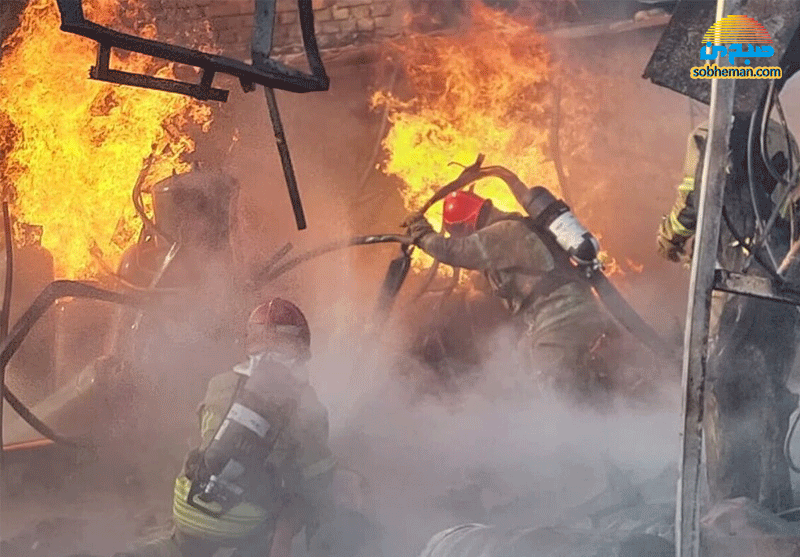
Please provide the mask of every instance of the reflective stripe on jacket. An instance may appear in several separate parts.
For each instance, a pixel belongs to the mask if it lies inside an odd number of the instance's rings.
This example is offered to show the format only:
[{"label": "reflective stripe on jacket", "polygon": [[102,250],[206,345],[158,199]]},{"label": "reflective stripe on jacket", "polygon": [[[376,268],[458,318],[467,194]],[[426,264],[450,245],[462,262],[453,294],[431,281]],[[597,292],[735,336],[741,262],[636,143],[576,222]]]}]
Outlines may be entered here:
[{"label": "reflective stripe on jacket", "polygon": [[[694,235],[696,227],[698,206],[695,194],[695,188],[702,176],[702,162],[700,158],[703,153],[708,134],[708,123],[703,123],[693,130],[688,137],[682,180],[678,187],[678,195],[670,213],[662,223],[660,233],[663,237],[672,242],[677,243],[678,237],[688,238]],[[783,128],[776,122],[771,119],[768,125],[766,146],[769,157],[774,156],[779,152],[786,153],[787,149],[786,134]],[[800,159],[800,153],[794,137],[790,134],[790,138],[792,149],[792,161],[795,166]],[[776,192],[773,196],[773,201],[777,202],[780,195],[781,188],[776,188]]]},{"label": "reflective stripe on jacket", "polygon": [[[321,506],[337,464],[328,445],[328,421],[326,408],[319,402],[313,388],[307,385],[302,391],[297,410],[278,439],[267,461],[283,475],[285,492],[301,497],[312,509]],[[242,502],[217,519],[189,505],[187,500],[190,483],[185,470],[175,482],[173,506],[173,519],[177,528],[184,533],[211,540],[228,540],[246,537],[275,518],[280,510],[281,501],[275,501],[273,506],[265,502]],[[223,420],[237,391],[237,386],[241,376],[232,370],[216,376],[210,381],[205,398],[198,409],[201,433],[201,450],[207,447]]]},{"label": "reflective stripe on jacket", "polygon": [[209,540],[220,541],[223,545],[226,540],[234,540],[247,537],[259,528],[265,526],[271,514],[259,506],[244,502],[237,505],[220,517],[213,517],[189,505],[187,499],[191,482],[184,474],[176,479],[174,488],[173,509],[173,520],[176,527],[183,533]]}]

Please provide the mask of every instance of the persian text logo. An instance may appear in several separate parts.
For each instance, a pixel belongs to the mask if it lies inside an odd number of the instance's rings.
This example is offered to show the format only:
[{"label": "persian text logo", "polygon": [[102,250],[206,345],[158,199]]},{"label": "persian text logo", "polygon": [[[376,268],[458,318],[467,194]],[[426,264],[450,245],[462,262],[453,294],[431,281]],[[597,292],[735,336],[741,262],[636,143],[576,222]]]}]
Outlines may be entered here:
[{"label": "persian text logo", "polygon": [[[778,66],[762,66],[750,67],[751,60],[757,58],[771,58],[774,54],[773,41],[768,32],[761,23],[745,15],[730,15],[714,23],[705,33],[700,51],[700,60],[713,61],[719,56],[728,58],[730,66],[721,67],[714,63],[690,68],[690,78],[695,79],[733,79],[737,78],[750,79],[778,79],[782,77],[782,69]],[[744,65],[736,65],[737,58],[743,60]]]}]

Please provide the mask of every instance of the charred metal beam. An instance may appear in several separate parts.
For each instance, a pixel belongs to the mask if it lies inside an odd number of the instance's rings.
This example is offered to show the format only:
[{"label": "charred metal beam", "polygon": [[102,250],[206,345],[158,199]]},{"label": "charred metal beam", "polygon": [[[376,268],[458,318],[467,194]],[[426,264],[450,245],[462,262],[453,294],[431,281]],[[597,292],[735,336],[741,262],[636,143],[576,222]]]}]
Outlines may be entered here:
[{"label": "charred metal beam", "polygon": [[[245,90],[252,90],[254,84],[299,93],[329,90],[329,80],[320,57],[314,32],[313,11],[310,0],[298,0],[302,36],[311,73],[306,73],[266,57],[261,58],[252,65],[233,59],[139,37],[104,27],[85,18],[81,0],[56,0],[61,16],[61,30],[95,40],[100,46],[99,56],[106,57],[106,64],[98,63],[100,75],[106,68],[105,81],[180,93],[204,100],[220,100],[223,91],[210,88],[210,79],[216,73],[223,73],[237,77]],[[160,80],[147,76],[138,76],[135,80],[125,73],[108,70],[107,59],[112,47],[203,69],[203,84],[194,84],[169,80]]]},{"label": "charred metal beam", "polygon": [[[727,158],[737,80],[731,79],[713,79],[711,83],[709,128],[699,195],[698,219],[691,273],[685,332],[682,377],[683,396],[682,405],[683,428],[680,467],[677,495],[675,540],[678,557],[700,557],[700,526],[699,491],[701,478],[703,430],[711,296],[713,290],[722,216],[723,199],[726,180],[725,162]],[[718,0],[715,20],[719,20],[731,14],[739,13],[739,0]],[[717,64],[724,67],[729,63],[727,59],[718,57]],[[719,36],[714,44],[722,44]]]},{"label": "charred metal beam", "polygon": [[770,279],[756,276],[743,274],[716,268],[714,280],[714,289],[725,292],[748,296],[800,306],[800,290],[790,289],[776,284]]},{"label": "charred metal beam", "polygon": [[202,84],[192,84],[179,81],[110,69],[106,66],[92,66],[90,70],[90,77],[95,80],[118,84],[169,92],[190,96],[199,100],[210,100],[222,102],[226,102],[230,93],[226,90],[210,87],[210,81],[206,80],[206,75],[213,76],[213,72],[204,71]]},{"label": "charred metal beam", "polygon": [[283,171],[289,195],[298,230],[304,230],[307,226],[304,211],[291,159],[282,124],[275,94],[273,89],[265,87],[264,91],[273,128],[274,135],[281,160]]}]

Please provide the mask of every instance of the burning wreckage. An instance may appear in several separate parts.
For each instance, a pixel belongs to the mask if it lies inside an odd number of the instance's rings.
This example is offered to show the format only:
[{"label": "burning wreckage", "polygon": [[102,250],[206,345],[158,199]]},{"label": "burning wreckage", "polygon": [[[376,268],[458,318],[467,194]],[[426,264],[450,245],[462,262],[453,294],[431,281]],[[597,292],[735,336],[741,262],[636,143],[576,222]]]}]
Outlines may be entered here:
[{"label": "burning wreckage", "polygon": [[[783,84],[795,73],[800,6],[781,3],[782,20],[773,19],[776,3],[718,0],[717,5],[680,1],[644,75],[654,82],[711,105],[709,123],[692,132],[683,196],[660,230],[660,247],[668,258],[679,259],[693,235],[692,284],[684,357],[684,450],[677,475],[668,472],[653,486],[632,484],[621,471],[609,463],[609,489],[552,527],[501,531],[500,526],[466,523],[433,536],[422,556],[509,555],[723,555],[794,554],[800,543],[788,469],[796,469],[788,453],[789,421],[798,401],[785,385],[796,351],[797,253],[794,212],[800,153],[787,128],[778,97]],[[158,390],[158,374],[167,371],[160,344],[167,337],[171,350],[181,347],[199,362],[214,358],[198,352],[192,331],[217,340],[211,350],[231,351],[247,311],[255,303],[255,292],[231,294],[248,282],[231,271],[231,219],[237,198],[237,183],[223,174],[196,170],[168,176],[151,187],[153,219],[144,208],[141,178],[134,187],[133,205],[142,224],[136,243],[121,256],[114,291],[86,282],[40,280],[53,275],[53,258],[35,244],[12,251],[12,219],[5,207],[6,274],[0,367],[42,365],[71,378],[49,380],[61,388],[48,397],[42,381],[33,380],[27,398],[41,399],[29,409],[3,379],[3,397],[17,414],[4,417],[2,465],[6,494],[13,494],[15,473],[53,477],[53,471],[35,470],[36,454],[60,448],[101,450],[111,445],[109,423],[133,429],[136,417],[121,415],[130,397],[148,397],[140,390],[143,376]],[[606,391],[614,386],[613,364],[601,349],[617,324],[665,360],[675,359],[676,348],[664,341],[634,312],[603,273],[598,242],[563,202],[542,186],[528,187],[516,174],[503,166],[483,166],[483,155],[435,194],[403,223],[407,233],[363,236],[335,242],[286,260],[290,247],[279,251],[252,280],[264,285],[310,259],[347,247],[391,242],[401,244],[401,253],[389,266],[372,323],[374,336],[379,334],[419,250],[435,260],[415,299],[426,295],[443,264],[455,268],[442,300],[456,290],[462,269],[484,271],[491,291],[530,332],[527,348],[535,360],[550,356],[555,368],[571,371],[567,384],[583,395]],[[211,87],[215,72],[235,75],[246,92],[264,86],[299,230],[306,227],[272,87],[298,92],[327,89],[328,82],[316,48],[310,2],[300,0],[301,22],[312,74],[308,76],[269,59],[274,5],[257,1],[253,64],[249,65],[116,32],[85,19],[80,2],[59,1],[61,28],[99,43],[92,79],[179,93],[201,99],[226,100],[226,92]],[[691,80],[686,77],[697,52],[692,37],[726,16],[741,14],[763,22],[774,41],[774,62],[782,67],[783,77],[777,81]],[[357,475],[341,470],[332,483],[344,524],[324,523],[316,539],[336,540],[345,529],[374,530],[365,501],[366,486]],[[199,86],[108,69],[111,47],[151,54],[202,69]],[[500,178],[527,215],[504,213],[466,188],[487,177]],[[105,346],[89,354],[75,336],[90,310],[94,320],[108,322]],[[48,325],[52,352],[26,354],[24,340],[43,333],[33,328],[56,303],[57,321]],[[232,491],[240,477],[220,467],[206,484],[203,496],[213,497],[212,483]],[[441,200],[446,234],[437,234],[423,215]],[[706,509],[699,500],[704,443],[712,509]],[[33,302],[8,331],[12,295]],[[448,350],[441,335],[422,343],[430,358],[441,359]],[[202,288],[213,276],[230,277],[206,299]],[[319,549],[330,554],[356,554],[369,544],[365,534],[362,547]],[[202,392],[170,392],[170,399],[200,400]],[[574,321],[559,321],[555,316],[574,303]],[[11,280],[33,268],[41,282]],[[82,298],[118,305],[114,311],[83,303]],[[579,344],[574,342],[576,322],[588,331]],[[473,518],[490,524],[500,508]],[[514,238],[513,243],[493,247],[494,236]],[[669,488],[676,480],[679,486],[677,508]],[[597,299],[617,323],[602,318]],[[227,461],[248,457],[246,446]],[[243,307],[232,307],[230,299],[247,300]],[[43,439],[29,439],[30,425]],[[537,321],[543,314],[554,319],[545,325]],[[153,415],[165,415],[164,408],[152,407]],[[568,328],[572,334],[559,336],[559,327]],[[557,347],[545,355],[539,346]],[[774,107],[781,122],[771,122]],[[204,308],[186,315],[186,307]],[[219,427],[214,442],[224,438]]]},{"label": "burning wreckage", "polygon": [[[116,287],[82,281],[54,280],[54,266],[76,263],[57,261],[37,242],[17,252],[12,227],[26,229],[22,221],[13,222],[4,204],[6,254],[3,338],[2,397],[16,413],[2,420],[3,499],[9,498],[27,482],[52,481],[61,488],[87,454],[116,460],[123,478],[127,474],[124,450],[153,451],[169,459],[169,445],[180,448],[181,442],[172,440],[160,447],[156,431],[147,446],[131,447],[153,423],[140,420],[143,414],[165,417],[184,400],[194,404],[203,394],[196,391],[197,379],[185,381],[184,388],[165,393],[165,378],[177,349],[207,380],[221,353],[227,356],[237,343],[243,308],[238,308],[231,294],[247,281],[237,279],[232,268],[234,240],[231,236],[238,192],[236,181],[224,174],[185,168],[169,158],[187,150],[181,137],[157,137],[156,150],[148,157],[133,190],[133,205],[141,225],[136,242],[121,255],[115,271],[103,261],[109,254],[93,243],[88,251]],[[83,3],[78,0],[58,1],[62,30],[92,39],[97,42],[97,63],[90,72],[93,80],[179,93],[200,99],[226,100],[228,92],[211,87],[215,72],[236,76],[247,93],[263,85],[298,229],[307,227],[273,89],[303,92],[328,89],[328,79],[317,52],[310,1],[299,0],[300,25],[312,74],[304,74],[270,58],[275,2],[257,0],[252,65],[195,50],[172,46],[107,28],[85,17]],[[203,73],[199,86],[163,77],[169,74],[161,67],[156,77],[144,74],[150,67],[134,54],[128,56],[129,67],[143,72],[110,70],[111,48],[156,57],[196,67]],[[334,524],[363,515],[364,481],[346,470],[338,470],[328,485],[337,514]],[[24,15],[23,28],[42,24],[43,32],[51,31],[55,13],[50,3],[32,3]],[[150,186],[151,203],[146,203],[141,192],[144,181],[158,175],[165,160],[172,175]],[[8,332],[12,295],[16,304],[31,303]],[[19,349],[25,339],[36,341],[35,362]],[[89,17],[107,19],[106,6],[88,5]],[[30,368],[48,369],[46,381],[33,376]],[[107,89],[112,108],[126,101]],[[238,301],[256,298],[255,292],[236,292]],[[33,404],[30,408],[14,393],[19,387]],[[56,305],[56,323],[34,327],[53,319],[47,309]],[[3,539],[3,553],[16,550],[13,544]],[[198,335],[203,338],[206,350],[197,350]],[[17,195],[17,208],[31,202]],[[204,117],[201,111],[192,115],[196,122]],[[113,137],[93,144],[113,144]],[[13,280],[32,275],[37,281]],[[275,319],[269,305],[267,323]],[[213,294],[206,288],[214,278]],[[15,367],[13,375],[4,373],[11,366]],[[131,224],[122,220],[117,227]]]}]

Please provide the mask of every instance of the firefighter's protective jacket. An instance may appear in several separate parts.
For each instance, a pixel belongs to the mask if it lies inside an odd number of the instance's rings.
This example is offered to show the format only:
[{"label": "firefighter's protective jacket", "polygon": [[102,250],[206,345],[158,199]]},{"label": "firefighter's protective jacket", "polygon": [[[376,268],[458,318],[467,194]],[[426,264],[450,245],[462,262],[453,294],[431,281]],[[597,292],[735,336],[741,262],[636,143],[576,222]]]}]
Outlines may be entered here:
[{"label": "firefighter's protective jacket", "polygon": [[[268,459],[269,463],[280,472],[287,495],[299,496],[309,510],[307,524],[313,522],[313,516],[328,509],[327,490],[336,468],[336,462],[328,445],[328,419],[326,409],[319,401],[313,388],[306,383],[302,391],[297,409],[280,435]],[[190,506],[187,501],[190,484],[186,469],[176,480],[173,503],[173,519],[178,530],[184,534],[218,542],[225,547],[228,542],[244,538],[260,530],[269,529],[280,509],[281,502],[259,502],[246,500],[218,518],[210,516]],[[206,395],[198,410],[202,438],[200,450],[208,446],[230,407],[242,376],[233,370],[215,376],[209,383]]]},{"label": "firefighter's protective jacket", "polygon": [[571,273],[560,268],[548,246],[518,215],[510,215],[499,212],[486,227],[466,237],[451,237],[435,233],[426,234],[419,241],[419,247],[444,264],[485,273],[494,293],[502,299],[512,315],[521,315],[529,329],[529,333],[540,340],[554,335],[568,342],[584,343],[579,330],[608,328],[608,322],[594,297],[588,284],[579,280]]},{"label": "firefighter's protective jacket", "polygon": [[[681,244],[694,235],[697,222],[698,202],[696,198],[695,188],[700,182],[702,174],[702,158],[708,134],[708,122],[700,125],[689,134],[683,170],[683,178],[679,185],[677,198],[669,214],[662,221],[658,235],[670,244]],[[781,173],[785,172],[787,145],[787,133],[777,122],[770,120],[768,125],[766,143],[767,153],[773,164]],[[789,133],[792,149],[792,161],[796,164],[800,156],[794,137]],[[772,195],[772,201],[777,202],[781,188],[777,188]],[[756,130],[755,149],[759,149],[758,125]],[[757,174],[762,170],[757,168]],[[757,177],[758,182],[764,182]]]}]

